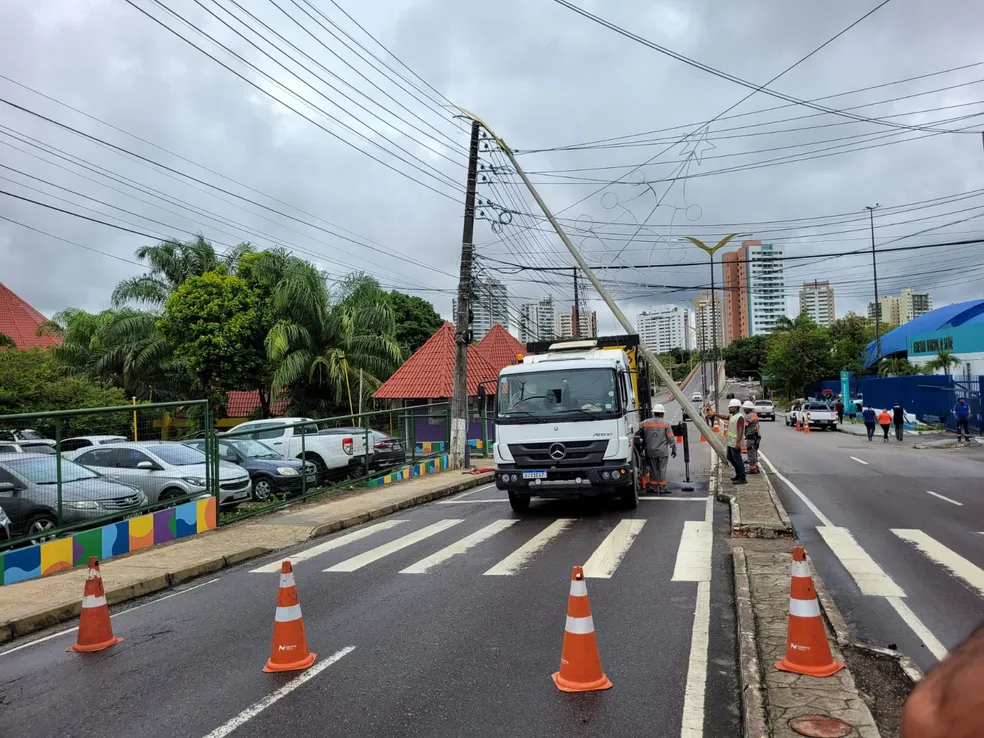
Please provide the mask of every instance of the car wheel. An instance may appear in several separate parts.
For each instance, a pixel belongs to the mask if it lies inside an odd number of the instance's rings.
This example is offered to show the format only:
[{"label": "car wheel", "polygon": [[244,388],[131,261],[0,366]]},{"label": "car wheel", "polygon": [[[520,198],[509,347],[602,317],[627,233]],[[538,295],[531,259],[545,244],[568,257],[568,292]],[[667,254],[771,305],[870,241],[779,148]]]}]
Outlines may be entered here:
[{"label": "car wheel", "polygon": [[272,482],[271,478],[264,476],[259,476],[253,481],[252,492],[253,499],[261,502],[269,500],[274,495]]},{"label": "car wheel", "polygon": [[531,500],[530,495],[520,495],[510,490],[508,493],[509,502],[511,507],[514,512],[521,513],[525,512],[529,509]]},{"label": "car wheel", "polygon": [[51,533],[57,527],[57,520],[52,516],[45,514],[40,514],[30,519],[26,526],[26,534],[32,536],[31,543],[35,545],[56,537]]},{"label": "car wheel", "polygon": [[178,488],[167,488],[160,493],[158,497],[158,503],[180,498],[186,495],[184,491]]}]

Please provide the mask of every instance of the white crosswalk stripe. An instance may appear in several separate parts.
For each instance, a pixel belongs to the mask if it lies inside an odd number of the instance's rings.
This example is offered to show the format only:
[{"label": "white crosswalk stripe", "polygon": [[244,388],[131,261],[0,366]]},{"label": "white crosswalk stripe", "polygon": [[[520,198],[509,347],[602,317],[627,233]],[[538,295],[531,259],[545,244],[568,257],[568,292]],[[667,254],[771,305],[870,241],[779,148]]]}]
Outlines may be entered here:
[{"label": "white crosswalk stripe", "polygon": [[514,575],[528,564],[530,560],[553,540],[563,533],[574,524],[575,519],[558,519],[507,557],[484,573],[493,576]]},{"label": "white crosswalk stripe", "polygon": [[454,557],[464,553],[475,546],[518,522],[518,519],[503,519],[494,522],[425,558],[403,569],[400,573],[411,574],[422,574]]},{"label": "white crosswalk stripe", "polygon": [[623,519],[614,528],[583,566],[584,576],[588,578],[611,578],[645,524],[645,519]]},{"label": "white crosswalk stripe", "polygon": [[462,522],[460,518],[439,521],[424,528],[346,560],[324,570],[326,572],[352,572],[448,529]]},{"label": "white crosswalk stripe", "polygon": [[977,591],[980,595],[984,597],[984,571],[967,559],[961,556],[921,530],[913,529],[891,529],[892,533],[912,545],[932,561],[948,570],[952,575],[958,578]]},{"label": "white crosswalk stripe", "polygon": [[[400,520],[388,520],[379,523],[373,524],[296,553],[291,556],[283,558],[289,559],[293,565],[365,538],[375,533],[390,529],[406,521]],[[249,573],[280,573],[283,562],[279,561],[254,569]]]}]

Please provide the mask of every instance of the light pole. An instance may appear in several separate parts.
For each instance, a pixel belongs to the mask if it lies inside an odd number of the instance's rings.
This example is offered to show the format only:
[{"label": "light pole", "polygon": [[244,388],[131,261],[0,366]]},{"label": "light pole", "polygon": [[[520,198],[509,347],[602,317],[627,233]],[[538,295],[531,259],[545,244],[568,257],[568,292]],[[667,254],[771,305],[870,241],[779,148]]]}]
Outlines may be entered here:
[{"label": "light pole", "polygon": [[874,206],[864,206],[869,213],[871,241],[871,248],[873,271],[874,299],[874,307],[876,327],[876,367],[881,358],[881,340],[880,317],[880,308],[877,277],[877,271],[873,217],[874,211],[880,206],[877,202]]},{"label": "light pole", "polygon": [[[697,334],[697,351],[700,355],[701,373],[701,391],[702,397],[706,398],[707,392],[706,363],[704,360],[704,353],[707,341],[706,332],[703,325],[704,321],[701,319],[701,329]],[[698,299],[691,302],[695,308],[695,317],[700,310],[700,303]],[[712,302],[712,311],[713,309],[713,300]]]},{"label": "light pole", "polygon": [[712,378],[714,382],[714,406],[715,414],[720,412],[718,400],[720,392],[720,383],[717,376],[718,348],[717,323],[717,305],[715,292],[714,265],[714,254],[739,234],[733,233],[720,240],[716,245],[710,247],[698,239],[688,236],[683,237],[707,253],[709,257],[710,273],[711,299],[712,332],[713,352],[713,365]]}]

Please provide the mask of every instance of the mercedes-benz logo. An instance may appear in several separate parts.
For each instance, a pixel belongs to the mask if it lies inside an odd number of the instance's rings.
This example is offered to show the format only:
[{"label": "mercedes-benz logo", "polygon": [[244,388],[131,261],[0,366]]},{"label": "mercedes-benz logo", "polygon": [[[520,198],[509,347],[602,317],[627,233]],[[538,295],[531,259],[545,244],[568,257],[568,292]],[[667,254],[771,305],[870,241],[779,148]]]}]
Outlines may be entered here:
[{"label": "mercedes-benz logo", "polygon": [[566,449],[564,445],[560,443],[553,443],[549,448],[549,454],[551,458],[558,461],[562,459],[566,456]]}]

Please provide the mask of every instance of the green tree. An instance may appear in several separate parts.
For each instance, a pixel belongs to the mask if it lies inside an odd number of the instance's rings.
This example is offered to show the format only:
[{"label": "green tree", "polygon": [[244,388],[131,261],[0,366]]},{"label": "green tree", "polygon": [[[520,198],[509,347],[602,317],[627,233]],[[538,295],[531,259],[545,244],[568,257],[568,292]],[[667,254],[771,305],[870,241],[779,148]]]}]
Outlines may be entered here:
[{"label": "green tree", "polygon": [[766,364],[763,373],[770,376],[773,387],[784,390],[788,399],[802,395],[810,385],[835,375],[838,370],[834,370],[829,330],[814,323],[808,316],[800,316],[771,336]]},{"label": "green tree", "polygon": [[170,295],[165,304],[163,315],[158,324],[161,335],[171,345],[175,357],[184,364],[191,376],[194,388],[218,405],[224,405],[227,391],[238,389],[257,389],[262,386],[262,377],[266,368],[266,359],[262,350],[263,331],[257,297],[244,279],[217,272],[209,272],[202,276],[189,278]]},{"label": "green tree", "polygon": [[900,357],[894,357],[892,358],[885,358],[880,361],[878,365],[878,375],[881,377],[888,377],[911,376],[919,373],[919,368],[909,362],[908,359]]},{"label": "green tree", "polygon": [[412,354],[426,342],[443,324],[443,320],[430,303],[422,298],[396,291],[391,291],[385,296],[393,312],[395,323],[395,337],[405,356]]},{"label": "green tree", "polygon": [[943,374],[949,374],[951,369],[960,365],[961,359],[948,350],[941,350],[934,359],[929,362],[926,366],[928,373],[934,373],[938,370],[942,370]]},{"label": "green tree", "polygon": [[4,333],[0,332],[0,348],[6,348],[13,349],[17,347],[13,339]]},{"label": "green tree", "polygon": [[767,359],[768,351],[768,337],[763,335],[758,335],[750,337],[734,339],[723,351],[722,355],[726,363],[726,372],[728,376],[739,377],[762,372],[762,367]]},{"label": "green tree", "polygon": [[136,257],[150,266],[149,273],[123,280],[116,287],[112,296],[113,303],[116,307],[132,303],[161,308],[172,293],[188,279],[222,268],[233,273],[241,257],[254,250],[250,244],[242,243],[223,256],[218,255],[211,243],[200,234],[196,239],[184,242],[169,239],[152,246],[142,247],[136,251]]},{"label": "green tree", "polygon": [[872,320],[855,314],[851,314],[833,321],[829,329],[829,333],[832,345],[834,367],[838,369],[845,369],[855,374],[861,374],[864,369],[865,361],[865,352],[869,343],[875,339],[875,327]]},{"label": "green tree", "polygon": [[[11,350],[0,351],[0,415],[19,413],[38,413],[79,408],[121,406],[129,402],[122,390],[79,376],[65,376],[56,363],[50,350],[33,349],[29,351]],[[108,422],[116,429],[120,419],[112,416],[95,414],[68,418],[63,431],[78,434],[105,430]],[[49,433],[52,420],[41,417],[37,423],[27,424]],[[121,420],[126,428],[125,417]]]}]

